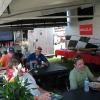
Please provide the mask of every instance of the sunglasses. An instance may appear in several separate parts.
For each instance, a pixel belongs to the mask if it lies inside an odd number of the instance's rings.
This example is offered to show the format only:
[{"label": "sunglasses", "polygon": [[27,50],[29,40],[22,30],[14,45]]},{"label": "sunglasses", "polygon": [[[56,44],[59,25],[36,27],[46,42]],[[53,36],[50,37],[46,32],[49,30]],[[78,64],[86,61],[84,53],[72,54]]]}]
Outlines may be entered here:
[{"label": "sunglasses", "polygon": [[83,58],[81,56],[77,56],[73,58],[73,62],[75,63],[79,60]]}]

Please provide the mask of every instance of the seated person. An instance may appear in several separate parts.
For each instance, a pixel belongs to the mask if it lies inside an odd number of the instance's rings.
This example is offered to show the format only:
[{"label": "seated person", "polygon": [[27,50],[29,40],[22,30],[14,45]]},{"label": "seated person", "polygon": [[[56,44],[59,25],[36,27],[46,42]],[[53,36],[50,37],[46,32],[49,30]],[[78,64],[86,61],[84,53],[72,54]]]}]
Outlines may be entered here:
[{"label": "seated person", "polygon": [[84,66],[84,61],[83,60],[80,56],[76,56],[74,59],[74,67],[70,73],[69,77],[70,85],[70,87],[71,91],[73,89],[77,89],[79,87],[83,87],[84,81],[86,78],[87,78],[92,81],[95,81],[100,80],[100,76],[99,78],[94,77],[94,76],[87,66],[85,64]]},{"label": "seated person", "polygon": [[2,57],[2,53],[0,51],[0,60]]},{"label": "seated person", "polygon": [[0,60],[0,63],[3,65],[1,66],[6,68],[10,60],[13,56],[15,52],[14,48],[13,47],[9,47],[7,50],[7,53],[3,54]]},{"label": "seated person", "polygon": [[18,75],[20,80],[23,81],[24,80],[25,81],[26,79],[29,84],[29,85],[25,87],[30,91],[30,93],[33,95],[34,99],[35,100],[49,100],[50,94],[50,93],[42,89],[37,85],[35,80],[31,75],[31,74],[24,70],[26,69],[23,67],[22,66],[20,62],[21,61],[17,61],[19,60],[15,58],[12,58],[9,63],[8,66],[11,70],[12,68],[13,74],[14,76],[12,77],[14,77]]},{"label": "seated person", "polygon": [[32,64],[34,68],[35,63],[37,65],[41,65],[43,61],[43,65],[41,66],[45,67],[43,66],[48,66],[49,64],[48,60],[46,58],[41,52],[42,52],[42,48],[40,46],[38,47],[37,48],[34,53],[30,54],[27,59],[27,60],[29,66],[31,61]]},{"label": "seated person", "polygon": [[[50,95],[49,92],[46,91],[41,88],[37,85],[35,79],[31,76],[32,75],[26,72],[24,74],[22,70],[19,70],[18,74],[20,78],[20,80],[28,80],[28,84],[29,83],[31,84],[26,87],[26,88],[30,90],[30,93],[34,96],[34,100],[36,99],[37,100],[48,100]],[[24,69],[23,68],[23,70],[24,70]]]}]

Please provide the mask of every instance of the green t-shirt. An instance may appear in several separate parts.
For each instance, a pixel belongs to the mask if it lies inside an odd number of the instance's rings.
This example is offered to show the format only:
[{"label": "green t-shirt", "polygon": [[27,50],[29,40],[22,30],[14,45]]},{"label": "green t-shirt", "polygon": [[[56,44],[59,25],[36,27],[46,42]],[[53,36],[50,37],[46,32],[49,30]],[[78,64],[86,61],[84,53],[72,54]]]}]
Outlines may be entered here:
[{"label": "green t-shirt", "polygon": [[71,71],[69,76],[70,84],[70,89],[77,89],[79,87],[83,87],[84,81],[87,77],[88,78],[90,79],[94,76],[93,75],[87,66],[86,65],[82,71],[79,71],[75,68]]}]

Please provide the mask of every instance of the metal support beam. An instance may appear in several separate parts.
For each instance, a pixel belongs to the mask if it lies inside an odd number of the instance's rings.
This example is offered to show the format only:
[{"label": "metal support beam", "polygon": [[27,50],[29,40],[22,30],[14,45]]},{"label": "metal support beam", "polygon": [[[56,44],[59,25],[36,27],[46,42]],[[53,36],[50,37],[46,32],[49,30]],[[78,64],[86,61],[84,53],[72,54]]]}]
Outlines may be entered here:
[{"label": "metal support beam", "polygon": [[13,0],[0,0],[0,17],[2,15],[5,10],[11,2]]}]

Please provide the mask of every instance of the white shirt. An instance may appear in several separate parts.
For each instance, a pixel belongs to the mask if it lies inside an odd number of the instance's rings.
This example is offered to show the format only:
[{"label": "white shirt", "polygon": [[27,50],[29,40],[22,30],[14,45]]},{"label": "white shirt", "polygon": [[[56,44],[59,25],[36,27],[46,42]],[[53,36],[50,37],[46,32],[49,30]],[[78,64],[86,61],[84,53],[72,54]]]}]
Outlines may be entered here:
[{"label": "white shirt", "polygon": [[31,84],[25,87],[28,88],[26,89],[30,90],[30,93],[34,96],[39,96],[40,95],[40,91],[38,90],[39,86],[37,85],[35,80],[29,73],[25,73],[24,75],[20,77],[20,80],[24,81],[24,83],[27,78],[27,82]]}]

